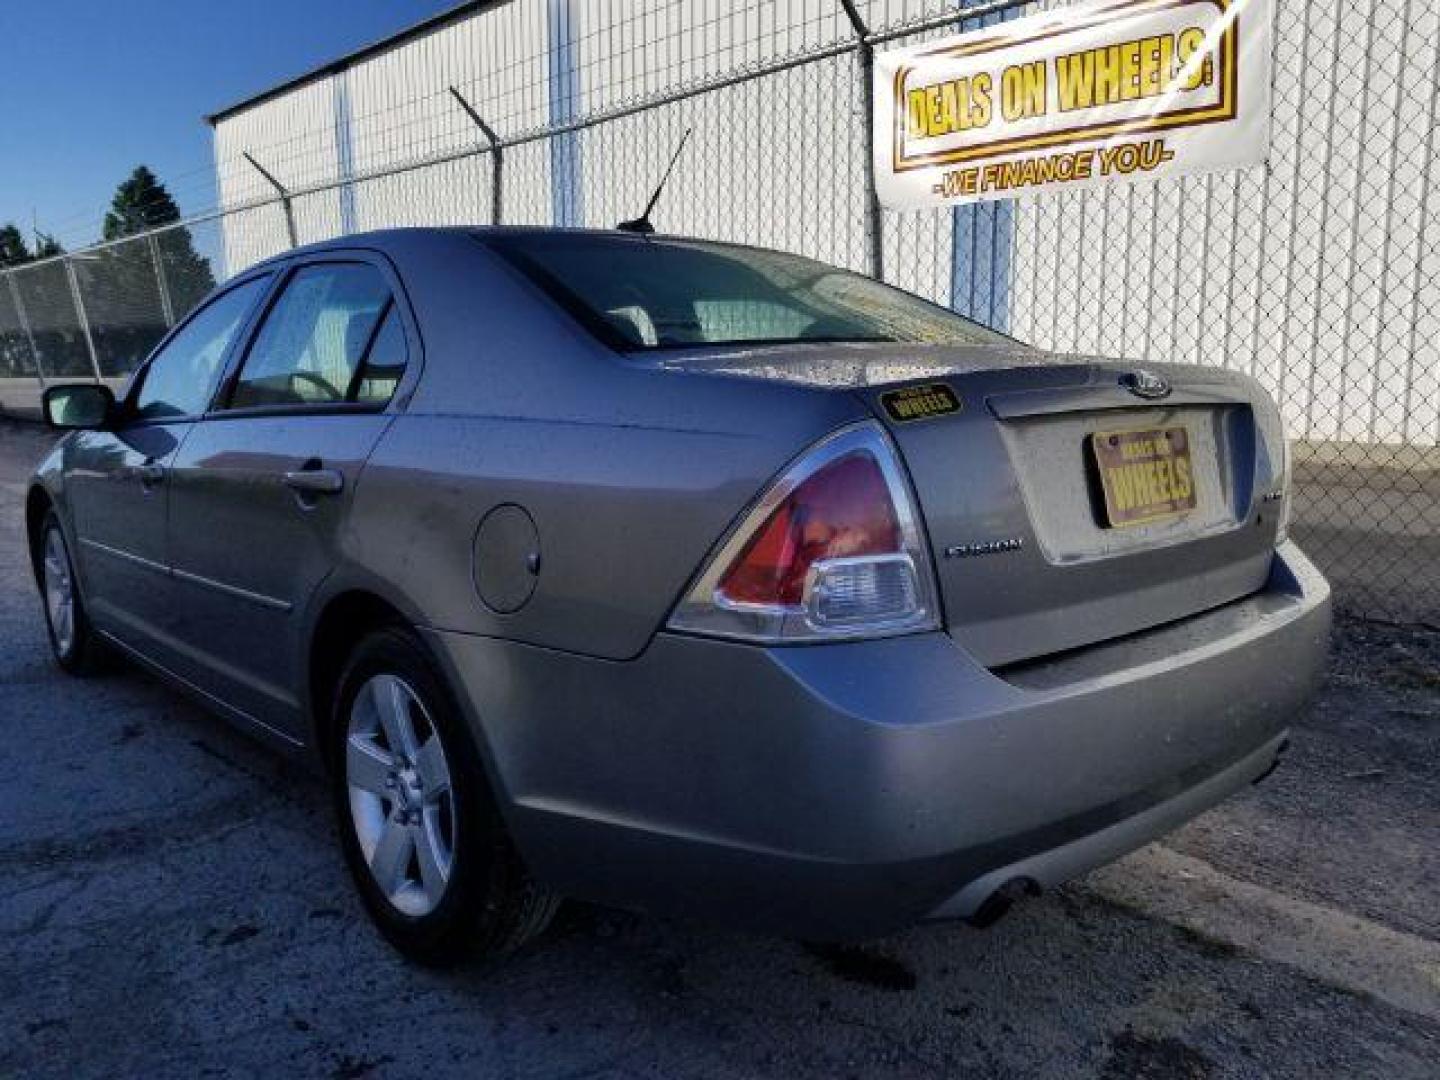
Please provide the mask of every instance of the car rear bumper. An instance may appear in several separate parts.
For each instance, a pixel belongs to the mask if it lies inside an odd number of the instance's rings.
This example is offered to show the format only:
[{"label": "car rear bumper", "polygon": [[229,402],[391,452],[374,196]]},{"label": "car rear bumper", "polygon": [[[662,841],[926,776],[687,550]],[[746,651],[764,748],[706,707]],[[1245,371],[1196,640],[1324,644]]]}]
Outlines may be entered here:
[{"label": "car rear bumper", "polygon": [[1049,887],[1159,836],[1263,774],[1273,764],[1294,715],[1308,702],[1323,667],[1330,621],[1329,587],[1297,548],[1287,545],[1278,552],[1266,589],[1250,598],[1169,626],[1040,662],[990,672],[941,633],[862,643],[772,649],[663,634],[634,662],[608,662],[461,634],[432,633],[484,744],[513,834],[535,875],[565,894],[665,913],[696,914],[754,928],[819,938],[856,938],[885,933],[926,918],[974,917],[996,889],[1017,878]]}]

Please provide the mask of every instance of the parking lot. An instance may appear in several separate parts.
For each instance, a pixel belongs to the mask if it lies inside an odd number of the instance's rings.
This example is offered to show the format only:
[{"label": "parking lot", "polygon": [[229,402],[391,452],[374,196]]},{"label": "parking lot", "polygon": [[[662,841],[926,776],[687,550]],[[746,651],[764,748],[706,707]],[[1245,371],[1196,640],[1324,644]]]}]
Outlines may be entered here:
[{"label": "parking lot", "polygon": [[1278,774],[1167,839],[1056,893],[1022,905],[991,931],[931,925],[859,948],[822,947],[572,904],[538,944],[499,965],[438,974],[405,965],[371,930],[344,874],[322,788],[308,775],[138,672],[76,682],[51,665],[21,534],[24,479],[48,440],[36,428],[0,423],[0,901],[0,1076],[228,1075],[570,1077],[747,1077],[1052,1076],[1065,1077],[1436,1076],[1440,1069],[1440,635],[1343,620],[1326,688],[1314,710],[1296,720],[1292,750]]}]

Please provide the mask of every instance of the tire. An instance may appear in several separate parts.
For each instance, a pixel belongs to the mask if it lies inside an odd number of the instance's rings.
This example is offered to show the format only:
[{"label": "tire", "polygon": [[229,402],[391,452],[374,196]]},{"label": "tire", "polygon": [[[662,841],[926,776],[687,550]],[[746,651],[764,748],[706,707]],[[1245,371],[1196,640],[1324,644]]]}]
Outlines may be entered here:
[{"label": "tire", "polygon": [[370,634],[356,647],[339,681],[331,720],[329,749],[334,802],[345,859],[368,912],[384,936],[407,957],[426,965],[447,966],[472,958],[505,955],[544,930],[558,906],[558,898],[539,888],[527,873],[504,828],[473,739],[425,647],[411,630],[389,628]]},{"label": "tire", "polygon": [[51,509],[42,523],[37,560],[37,575],[52,654],[60,668],[73,675],[86,676],[98,674],[105,670],[106,650],[88,619],[67,541],[57,514]]}]

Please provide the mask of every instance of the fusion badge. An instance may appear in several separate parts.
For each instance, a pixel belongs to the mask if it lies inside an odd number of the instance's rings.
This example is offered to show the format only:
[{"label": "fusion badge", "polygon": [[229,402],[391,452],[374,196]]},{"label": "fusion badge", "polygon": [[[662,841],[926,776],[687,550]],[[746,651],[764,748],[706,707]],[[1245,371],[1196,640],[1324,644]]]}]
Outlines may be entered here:
[{"label": "fusion badge", "polygon": [[948,546],[944,552],[945,559],[973,558],[990,555],[1002,554],[1021,551],[1024,547],[1023,538],[1010,538],[993,541],[985,541]]}]

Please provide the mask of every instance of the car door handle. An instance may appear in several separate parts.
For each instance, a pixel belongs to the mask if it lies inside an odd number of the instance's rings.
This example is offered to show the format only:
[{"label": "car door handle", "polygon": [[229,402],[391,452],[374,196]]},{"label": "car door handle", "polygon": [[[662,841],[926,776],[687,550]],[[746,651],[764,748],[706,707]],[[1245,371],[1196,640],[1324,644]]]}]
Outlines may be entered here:
[{"label": "car door handle", "polygon": [[344,474],[336,470],[322,469],[306,469],[295,471],[289,471],[283,474],[283,483],[297,492],[316,495],[322,494],[331,495],[340,493],[344,485]]}]

